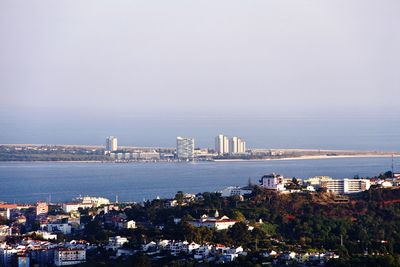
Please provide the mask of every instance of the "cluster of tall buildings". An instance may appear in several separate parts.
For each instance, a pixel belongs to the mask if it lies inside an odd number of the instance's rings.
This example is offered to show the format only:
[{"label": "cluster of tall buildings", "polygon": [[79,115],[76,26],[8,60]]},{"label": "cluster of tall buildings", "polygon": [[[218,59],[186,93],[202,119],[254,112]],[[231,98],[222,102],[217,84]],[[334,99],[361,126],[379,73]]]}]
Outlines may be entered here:
[{"label": "cluster of tall buildings", "polygon": [[[246,142],[242,138],[238,137],[234,137],[230,138],[220,133],[215,139],[215,154],[222,155],[235,154],[246,153]],[[194,138],[190,137],[184,137],[178,136],[176,139],[176,157],[180,160],[192,160],[195,156],[195,142]],[[106,137],[105,153],[111,155],[118,150],[118,143],[117,138],[113,136]]]},{"label": "cluster of tall buildings", "polygon": [[219,155],[232,154],[245,153],[246,151],[246,143],[242,138],[238,137],[234,137],[230,138],[222,134],[219,134],[215,139],[215,150]]}]

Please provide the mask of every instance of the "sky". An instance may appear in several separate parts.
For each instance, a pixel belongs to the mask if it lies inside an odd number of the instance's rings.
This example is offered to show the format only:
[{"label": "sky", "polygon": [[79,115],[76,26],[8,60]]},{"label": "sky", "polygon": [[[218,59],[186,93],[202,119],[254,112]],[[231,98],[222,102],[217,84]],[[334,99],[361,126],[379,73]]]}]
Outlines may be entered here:
[{"label": "sky", "polygon": [[[224,131],[237,135],[255,135],[250,129],[265,121],[293,118],[297,121],[314,119],[319,121],[314,128],[323,137],[323,130],[333,121],[343,128],[351,117],[356,125],[360,118],[372,128],[381,127],[379,118],[385,118],[387,125],[400,124],[400,15],[400,1],[347,0],[307,1],[303,0],[255,1],[222,0],[218,1],[157,1],[47,0],[37,1],[1,0],[0,5],[0,121],[0,143],[100,143],[109,134],[124,136],[127,144],[147,145],[151,144],[170,145],[174,142],[157,141],[167,131],[169,140],[176,135],[199,135],[202,145],[212,144],[205,139]],[[252,141],[258,145],[274,145],[267,134]],[[285,130],[292,131],[305,127],[288,121]],[[299,146],[289,138],[275,144],[281,146]],[[312,131],[304,134],[305,146],[312,142]],[[399,126],[391,130],[394,135],[400,134]],[[344,142],[351,143],[351,137]]]}]

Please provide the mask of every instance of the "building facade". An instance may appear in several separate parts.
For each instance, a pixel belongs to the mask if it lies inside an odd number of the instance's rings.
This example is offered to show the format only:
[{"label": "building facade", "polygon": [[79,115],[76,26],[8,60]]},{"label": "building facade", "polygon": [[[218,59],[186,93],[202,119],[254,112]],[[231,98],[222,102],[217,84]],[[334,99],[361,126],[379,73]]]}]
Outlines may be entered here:
[{"label": "building facade", "polygon": [[228,154],[230,152],[229,147],[229,138],[226,136],[222,134],[219,134],[215,139],[215,151],[220,155]]},{"label": "building facade", "polygon": [[202,227],[213,228],[217,230],[222,230],[230,228],[232,226],[238,222],[237,220],[233,220],[226,216],[219,216],[218,210],[217,212],[216,210],[214,217],[211,217],[207,215],[202,215],[200,219],[196,220],[189,221],[189,225],[190,224],[196,227]]},{"label": "building facade", "polygon": [[36,206],[36,216],[45,215],[47,215],[48,211],[48,204],[45,202],[38,202]]},{"label": "building facade", "polygon": [[334,179],[326,181],[322,181],[320,186],[330,192],[338,194],[347,194],[356,193],[364,191],[369,190],[370,186],[370,180],[366,179],[349,179],[345,178],[347,179]]},{"label": "building facade", "polygon": [[225,188],[220,192],[222,197],[227,197],[236,196],[247,195],[252,193],[252,190],[249,188],[245,188],[237,186],[232,186]]},{"label": "building facade", "polygon": [[109,152],[115,151],[118,150],[118,143],[117,138],[113,136],[110,136],[106,138],[106,148],[105,150]]},{"label": "building facade", "polygon": [[271,173],[273,174],[264,175],[260,180],[260,185],[264,188],[272,190],[283,191],[285,190],[285,185],[284,187],[285,181],[285,180],[283,176],[279,174]]},{"label": "building facade", "polygon": [[70,249],[64,248],[66,249],[59,249],[55,252],[54,261],[54,265],[57,266],[75,265],[77,264],[84,263],[86,260],[86,251],[83,249]]},{"label": "building facade", "polygon": [[242,139],[239,137],[232,137],[230,140],[229,144],[229,149],[230,153],[234,154],[239,153],[245,153],[246,151],[246,142]]},{"label": "building facade", "polygon": [[176,147],[177,155],[178,159],[183,160],[189,160],[193,159],[194,155],[194,146],[195,146],[194,142],[194,138],[181,137],[177,137],[176,142]]}]

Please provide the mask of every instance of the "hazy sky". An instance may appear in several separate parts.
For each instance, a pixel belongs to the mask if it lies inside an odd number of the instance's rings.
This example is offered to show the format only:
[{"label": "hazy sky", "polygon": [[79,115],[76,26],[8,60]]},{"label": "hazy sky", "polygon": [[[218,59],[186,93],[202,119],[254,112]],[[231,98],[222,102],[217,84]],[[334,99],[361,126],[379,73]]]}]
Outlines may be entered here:
[{"label": "hazy sky", "polygon": [[1,0],[0,8],[0,122],[13,118],[11,132],[31,118],[58,116],[65,118],[106,116],[110,118],[130,117],[141,118],[149,116],[193,116],[212,117],[238,115],[250,117],[291,116],[307,115],[348,116],[365,114],[369,116],[391,114],[400,117],[400,1],[337,0],[327,1],[265,1],[226,0],[216,1],[164,1],[107,1]]}]

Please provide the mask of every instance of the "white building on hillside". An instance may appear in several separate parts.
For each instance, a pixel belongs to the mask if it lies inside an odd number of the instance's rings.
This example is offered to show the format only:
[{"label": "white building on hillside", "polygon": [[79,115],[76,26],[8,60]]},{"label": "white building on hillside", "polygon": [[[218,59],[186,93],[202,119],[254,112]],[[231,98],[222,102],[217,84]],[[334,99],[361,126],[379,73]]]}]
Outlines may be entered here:
[{"label": "white building on hillside", "polygon": [[80,208],[84,209],[93,207],[93,205],[91,204],[86,204],[74,202],[70,202],[68,203],[64,203],[62,204],[62,208],[64,212],[68,213],[72,211],[76,211]]},{"label": "white building on hillside", "polygon": [[85,196],[83,197],[77,197],[76,200],[81,203],[84,204],[90,204],[94,207],[97,207],[102,205],[106,205],[110,204],[110,200],[106,198],[102,197],[97,197]]},{"label": "white building on hillside", "polygon": [[321,182],[321,188],[325,188],[328,192],[332,192],[338,194],[347,194],[356,193],[364,191],[369,190],[370,186],[370,180],[368,179],[349,179],[345,178],[347,179],[334,179],[327,181],[325,181]]},{"label": "white building on hillside", "polygon": [[252,193],[252,190],[249,188],[245,188],[237,186],[231,186],[226,188],[221,191],[220,192],[222,197],[238,196],[250,194]]},{"label": "white building on hillside", "polygon": [[210,217],[204,214],[201,218],[197,220],[189,221],[189,225],[190,224],[196,227],[202,227],[215,228],[216,230],[220,230],[227,229],[232,226],[238,222],[237,220],[233,220],[226,216],[224,216],[220,217],[218,211],[216,211],[214,217]]},{"label": "white building on hillside", "polygon": [[285,189],[285,185],[284,187],[285,180],[283,176],[279,174],[272,173],[272,174],[265,175],[260,179],[260,183],[263,188],[280,191],[284,191]]},{"label": "white building on hillside", "polygon": [[71,224],[65,223],[51,223],[47,224],[41,224],[40,227],[42,231],[45,231],[51,233],[61,233],[65,235],[67,235],[71,234],[72,230],[72,228]]}]

